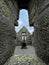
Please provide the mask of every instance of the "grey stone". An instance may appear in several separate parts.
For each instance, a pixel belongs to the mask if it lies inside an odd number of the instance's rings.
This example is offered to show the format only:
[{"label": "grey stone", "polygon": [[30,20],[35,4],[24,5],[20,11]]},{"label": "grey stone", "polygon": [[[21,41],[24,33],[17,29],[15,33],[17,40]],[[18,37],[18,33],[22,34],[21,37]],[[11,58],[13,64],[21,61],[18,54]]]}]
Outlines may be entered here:
[{"label": "grey stone", "polygon": [[[29,8],[29,11],[30,13],[29,14],[30,14],[30,23],[33,23],[34,22],[34,28],[35,28],[35,31],[34,31],[34,41],[36,42],[34,44],[35,44],[36,52],[38,57],[41,58],[45,63],[49,64],[49,0],[41,0],[41,1],[38,0],[38,1],[36,0],[36,2],[34,2],[34,3],[32,2],[33,4],[30,3],[30,8]],[[36,14],[35,15],[31,14],[32,12],[34,12],[34,9],[35,9]],[[32,8],[35,7],[35,8]],[[34,5],[35,5],[35,6]],[[33,9],[33,10],[32,10]],[[37,15],[36,15],[37,14]]]}]

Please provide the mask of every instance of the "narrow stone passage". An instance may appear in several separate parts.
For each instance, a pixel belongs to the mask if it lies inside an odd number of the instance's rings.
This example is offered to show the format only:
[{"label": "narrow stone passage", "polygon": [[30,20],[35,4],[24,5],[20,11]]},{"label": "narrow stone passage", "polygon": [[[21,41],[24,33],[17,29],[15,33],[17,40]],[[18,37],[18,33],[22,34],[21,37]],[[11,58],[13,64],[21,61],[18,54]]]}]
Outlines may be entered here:
[{"label": "narrow stone passage", "polygon": [[27,49],[21,49],[21,46],[18,46],[15,48],[14,55],[9,59],[8,60],[4,65],[46,65],[44,62],[37,57],[35,52],[35,48],[31,46],[27,46]]}]

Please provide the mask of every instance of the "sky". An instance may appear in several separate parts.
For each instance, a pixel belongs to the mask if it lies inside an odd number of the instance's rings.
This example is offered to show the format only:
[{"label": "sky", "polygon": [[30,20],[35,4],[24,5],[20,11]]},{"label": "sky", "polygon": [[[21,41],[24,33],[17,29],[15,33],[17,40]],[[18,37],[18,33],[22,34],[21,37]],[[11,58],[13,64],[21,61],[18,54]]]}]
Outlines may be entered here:
[{"label": "sky", "polygon": [[18,22],[18,26],[15,26],[15,31],[18,32],[19,32],[22,27],[25,26],[31,34],[34,32],[34,27],[30,27],[29,24],[29,20],[28,11],[24,9],[22,9],[21,11],[20,9],[19,16],[19,20],[16,22]]}]

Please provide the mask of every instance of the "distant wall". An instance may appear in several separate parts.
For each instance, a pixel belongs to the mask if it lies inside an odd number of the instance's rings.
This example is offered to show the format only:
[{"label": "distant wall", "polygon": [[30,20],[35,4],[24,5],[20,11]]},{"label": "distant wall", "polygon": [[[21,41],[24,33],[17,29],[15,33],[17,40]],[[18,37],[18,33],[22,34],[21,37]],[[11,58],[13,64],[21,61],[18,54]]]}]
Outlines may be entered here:
[{"label": "distant wall", "polygon": [[[24,32],[26,33],[26,42],[28,46],[28,44],[30,44],[30,42],[27,41],[30,41],[28,39],[30,39],[31,36],[31,34],[28,32],[28,30],[24,27],[17,34],[16,37],[18,38],[16,39],[19,42],[16,44],[21,45],[22,42],[22,34]],[[18,40],[17,39],[18,39]]]}]

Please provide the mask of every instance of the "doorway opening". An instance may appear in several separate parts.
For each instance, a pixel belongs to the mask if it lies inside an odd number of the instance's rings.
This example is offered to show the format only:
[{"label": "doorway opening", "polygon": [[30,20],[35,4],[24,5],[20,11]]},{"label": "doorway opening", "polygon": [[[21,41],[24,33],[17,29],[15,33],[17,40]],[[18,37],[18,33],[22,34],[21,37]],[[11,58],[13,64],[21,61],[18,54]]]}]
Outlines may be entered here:
[{"label": "doorway opening", "polygon": [[25,42],[27,37],[25,32],[22,32],[22,40],[25,40]]}]

